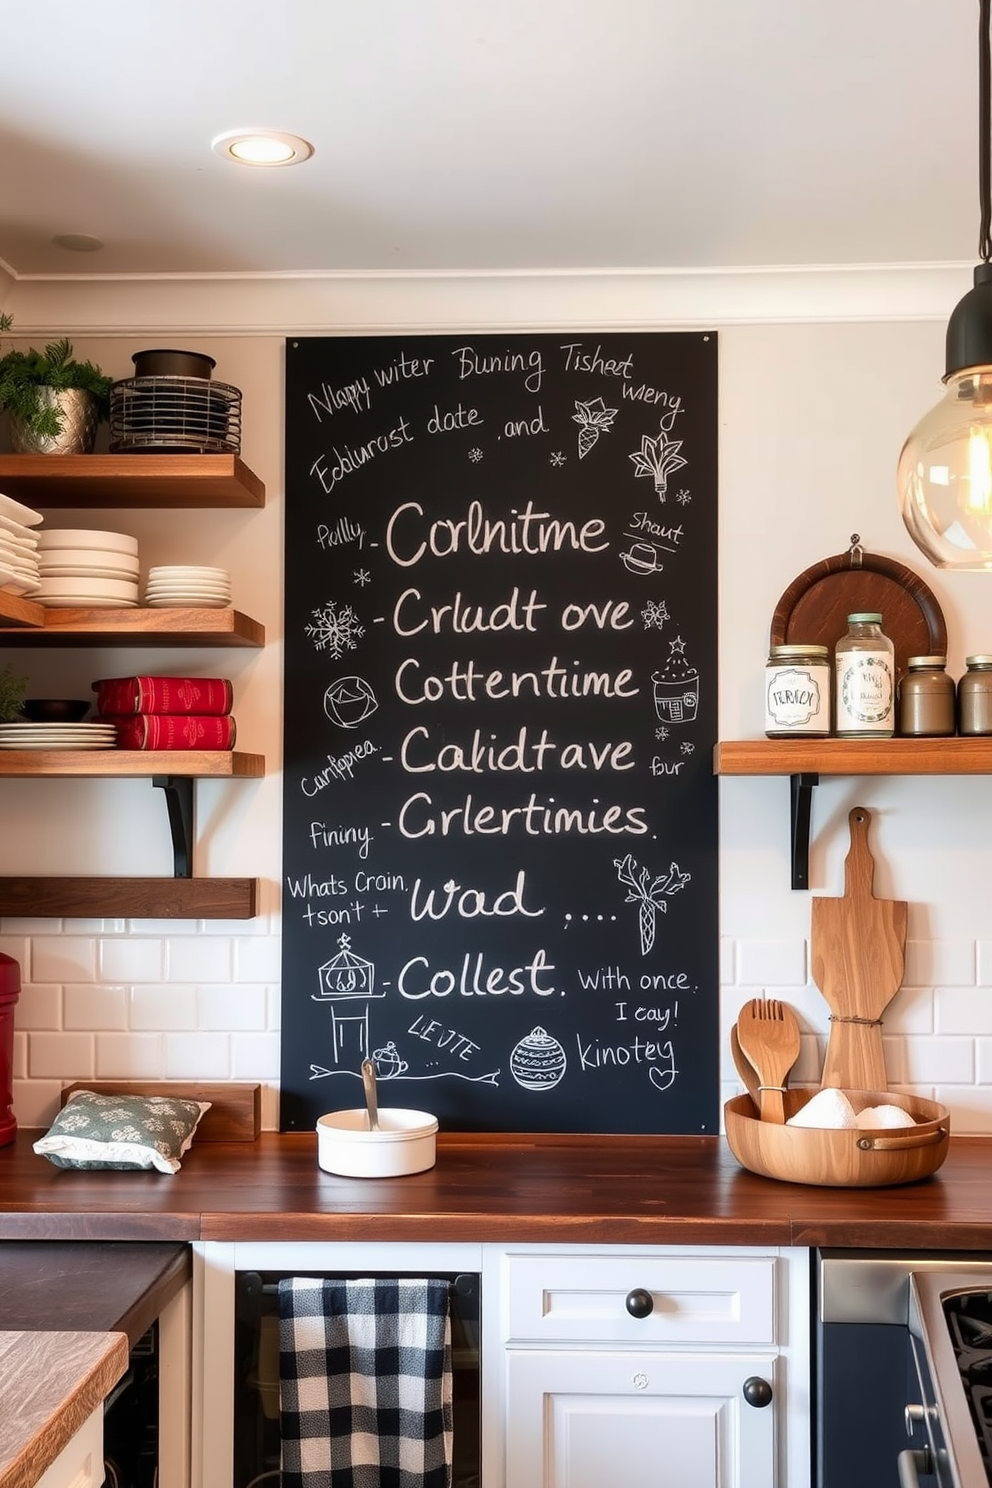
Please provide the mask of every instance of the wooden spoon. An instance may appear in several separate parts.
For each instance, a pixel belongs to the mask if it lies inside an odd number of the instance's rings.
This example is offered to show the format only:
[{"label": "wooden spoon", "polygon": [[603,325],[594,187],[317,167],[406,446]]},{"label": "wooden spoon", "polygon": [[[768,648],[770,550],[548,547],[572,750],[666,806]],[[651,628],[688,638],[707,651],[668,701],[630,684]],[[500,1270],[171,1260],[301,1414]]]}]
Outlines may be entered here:
[{"label": "wooden spoon", "polygon": [[792,1009],[773,999],[753,999],[740,1010],[737,1022],[737,1032],[741,1049],[758,1073],[759,1081],[758,1102],[761,1119],[778,1124],[785,1123],[784,1098],[785,1079],[798,1057],[801,1046],[800,1030]]},{"label": "wooden spoon", "polygon": [[732,1055],[735,1067],[741,1080],[752,1099],[757,1110],[759,1106],[759,1081],[757,1073],[741,1048],[736,1025],[730,1029],[730,1042]]}]

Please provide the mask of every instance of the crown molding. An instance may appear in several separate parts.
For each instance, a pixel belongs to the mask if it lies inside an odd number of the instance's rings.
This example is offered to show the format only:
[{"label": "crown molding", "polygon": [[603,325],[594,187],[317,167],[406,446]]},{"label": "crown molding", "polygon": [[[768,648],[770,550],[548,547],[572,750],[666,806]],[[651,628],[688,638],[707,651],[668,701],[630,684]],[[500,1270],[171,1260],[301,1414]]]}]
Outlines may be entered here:
[{"label": "crown molding", "polygon": [[158,329],[217,335],[371,334],[402,331],[589,329],[687,329],[744,324],[943,320],[972,282],[970,264],[922,264],[488,273],[329,273],[127,276],[76,275],[71,277],[22,276],[5,286],[0,277],[0,302],[16,316],[18,334],[130,335]]}]

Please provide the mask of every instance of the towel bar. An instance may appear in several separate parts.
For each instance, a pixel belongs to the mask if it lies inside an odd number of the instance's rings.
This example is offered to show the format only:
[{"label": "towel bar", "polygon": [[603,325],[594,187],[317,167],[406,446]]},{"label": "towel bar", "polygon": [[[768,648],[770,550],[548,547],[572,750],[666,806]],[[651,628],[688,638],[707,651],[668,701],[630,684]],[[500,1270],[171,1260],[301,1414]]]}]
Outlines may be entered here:
[{"label": "towel bar", "polygon": [[[259,1272],[240,1272],[239,1278],[244,1294],[248,1297],[257,1297],[261,1295],[275,1295],[278,1290],[278,1282],[265,1282]],[[453,1294],[464,1299],[474,1298],[477,1294],[479,1286],[479,1275],[471,1273],[462,1273],[450,1279],[450,1289]],[[359,1279],[362,1273],[346,1277],[334,1272],[334,1279]],[[319,1276],[325,1274],[306,1271],[293,1272],[294,1275]]]}]

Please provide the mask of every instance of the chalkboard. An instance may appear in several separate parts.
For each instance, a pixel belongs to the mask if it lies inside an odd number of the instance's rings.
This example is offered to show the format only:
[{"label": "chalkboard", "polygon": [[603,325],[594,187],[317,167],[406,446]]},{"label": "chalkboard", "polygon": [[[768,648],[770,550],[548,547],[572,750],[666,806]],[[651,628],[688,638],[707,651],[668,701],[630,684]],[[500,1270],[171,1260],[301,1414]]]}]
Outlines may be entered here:
[{"label": "chalkboard", "polygon": [[716,731],[717,344],[712,332],[290,338],[286,350],[286,606],[281,1127],[310,1130],[322,1112],[361,1105],[360,1061],[368,1053],[377,1065],[381,1104],[434,1112],[445,1130],[708,1133],[718,1130],[718,823],[712,752]]}]

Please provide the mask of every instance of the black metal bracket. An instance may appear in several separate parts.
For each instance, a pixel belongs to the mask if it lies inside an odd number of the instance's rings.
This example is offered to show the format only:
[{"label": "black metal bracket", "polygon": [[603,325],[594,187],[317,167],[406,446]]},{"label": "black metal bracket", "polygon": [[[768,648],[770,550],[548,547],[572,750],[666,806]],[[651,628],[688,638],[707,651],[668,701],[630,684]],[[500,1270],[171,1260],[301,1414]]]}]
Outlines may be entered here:
[{"label": "black metal bracket", "polygon": [[810,772],[802,772],[790,775],[791,888],[795,890],[809,888],[809,849],[812,791],[819,782],[819,774]]},{"label": "black metal bracket", "polygon": [[192,869],[194,828],[194,777],[167,775],[152,776],[152,785],[163,789],[165,793],[174,857],[174,877],[186,879],[193,877]]}]

